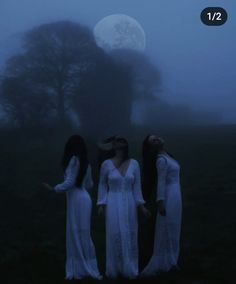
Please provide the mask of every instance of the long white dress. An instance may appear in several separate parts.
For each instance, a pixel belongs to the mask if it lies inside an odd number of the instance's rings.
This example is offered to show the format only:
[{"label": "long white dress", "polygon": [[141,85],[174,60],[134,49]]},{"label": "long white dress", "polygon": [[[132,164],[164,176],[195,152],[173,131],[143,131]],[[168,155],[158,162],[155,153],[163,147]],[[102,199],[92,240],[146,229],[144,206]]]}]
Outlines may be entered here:
[{"label": "long white dress", "polygon": [[139,165],[137,161],[131,158],[124,177],[119,171],[111,160],[105,160],[101,166],[97,205],[106,205],[106,273],[107,277],[114,278],[118,276],[121,276],[129,278],[136,278],[138,275],[138,235],[137,206],[146,202],[144,202],[141,190],[140,173]]},{"label": "long white dress", "polygon": [[159,154],[157,160],[156,165],[158,173],[157,196],[156,201],[163,200],[166,208],[166,216],[161,216],[158,212],[156,217],[155,236],[153,254],[149,262],[140,275],[147,276],[152,276],[161,271],[168,271],[172,268],[177,266],[179,251],[179,246],[181,226],[182,204],[179,176],[180,166],[178,162],[166,154]]},{"label": "long white dress", "polygon": [[66,244],[66,250],[67,254],[66,261],[66,279],[80,279],[86,277],[101,279],[98,269],[94,245],[91,238],[90,233],[91,214],[92,204],[90,196],[87,190],[93,186],[93,184],[90,165],[89,165],[81,186],[80,188],[76,187],[75,184],[79,168],[79,159],[75,156],[73,156],[70,161],[66,169],[63,183],[58,184],[53,188],[58,192],[66,192],[67,200]]}]

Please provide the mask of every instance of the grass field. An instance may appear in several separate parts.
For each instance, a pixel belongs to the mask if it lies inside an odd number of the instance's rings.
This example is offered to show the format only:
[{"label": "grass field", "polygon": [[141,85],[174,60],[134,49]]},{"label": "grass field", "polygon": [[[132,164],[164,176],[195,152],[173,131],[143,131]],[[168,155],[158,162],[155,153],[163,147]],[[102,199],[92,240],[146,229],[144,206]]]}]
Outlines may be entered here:
[{"label": "grass field", "polygon": [[[0,153],[0,257],[1,283],[28,284],[65,283],[64,278],[65,244],[65,195],[48,192],[40,186],[43,181],[55,184],[61,180],[62,174],[59,164],[65,141],[70,133],[59,134],[53,133],[32,133],[1,131]],[[183,216],[180,263],[180,272],[161,275],[155,279],[155,283],[236,283],[234,271],[236,270],[236,126],[210,126],[208,127],[189,127],[161,129],[160,134],[165,138],[168,149],[181,164],[181,179],[183,202]],[[100,269],[104,272],[105,258],[104,220],[97,216],[94,205],[92,224],[92,235],[95,243]],[[128,139],[130,143],[131,156],[140,161],[141,142],[148,130],[137,129],[130,132]],[[96,143],[93,139],[88,139],[88,145],[95,183],[97,181],[96,158],[97,154]],[[140,239],[144,241],[145,221],[140,217],[141,234]],[[96,191],[96,185],[91,193],[95,206]],[[103,282],[120,283],[124,280],[110,281],[104,278]],[[146,240],[141,245],[140,251],[144,253]],[[147,280],[133,280],[130,282],[147,282]],[[85,284],[95,282],[91,280],[84,280]]]}]

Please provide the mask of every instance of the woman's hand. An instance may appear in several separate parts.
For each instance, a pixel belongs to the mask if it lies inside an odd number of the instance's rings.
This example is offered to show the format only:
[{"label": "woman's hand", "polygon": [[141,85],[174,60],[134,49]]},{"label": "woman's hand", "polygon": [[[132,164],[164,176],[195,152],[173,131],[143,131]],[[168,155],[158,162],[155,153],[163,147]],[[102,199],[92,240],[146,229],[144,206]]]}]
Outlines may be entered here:
[{"label": "woman's hand", "polygon": [[150,218],[151,216],[151,212],[142,204],[140,205],[139,206],[139,207],[142,213],[146,218]]},{"label": "woman's hand", "polygon": [[51,187],[48,183],[44,183],[44,181],[42,184],[47,190],[52,191],[54,190],[52,186]]},{"label": "woman's hand", "polygon": [[98,208],[98,214],[99,216],[104,215],[105,210],[105,206],[103,205],[99,205]]},{"label": "woman's hand", "polygon": [[163,200],[159,200],[157,203],[157,209],[160,215],[162,216],[166,216],[166,212],[165,205]]}]

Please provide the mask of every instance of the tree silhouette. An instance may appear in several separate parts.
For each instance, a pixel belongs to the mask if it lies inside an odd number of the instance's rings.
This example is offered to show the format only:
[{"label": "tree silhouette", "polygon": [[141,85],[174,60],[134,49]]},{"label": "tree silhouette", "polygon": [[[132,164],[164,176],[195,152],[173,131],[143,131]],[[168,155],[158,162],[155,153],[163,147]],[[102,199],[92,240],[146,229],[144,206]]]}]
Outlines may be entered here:
[{"label": "tree silhouette", "polygon": [[130,69],[123,63],[121,64],[113,59],[96,45],[93,35],[87,28],[75,23],[64,21],[39,26],[26,33],[24,39],[24,53],[14,56],[8,60],[5,74],[2,86],[5,108],[16,124],[20,126],[42,124],[57,116],[60,126],[65,125],[66,114],[73,110],[79,117],[82,127],[92,134],[118,132],[129,128],[132,102],[132,81],[130,75]]},{"label": "tree silhouette", "polygon": [[78,90],[78,95],[74,97],[75,101],[74,105],[78,111],[82,124],[88,131],[101,136],[119,133],[123,133],[129,129],[130,125],[130,121],[132,102],[133,97],[132,92],[132,81],[130,75],[130,70],[122,64],[119,64],[113,60],[105,53],[101,53],[99,57],[96,58],[95,68],[83,76],[82,77]]},{"label": "tree silhouette", "polygon": [[2,103],[6,114],[11,121],[14,126],[19,127],[27,128],[28,127],[42,127],[49,122],[50,118],[50,114],[53,107],[53,102],[45,91],[39,87],[36,86],[25,77],[12,77],[5,79],[2,83]]},{"label": "tree silhouette", "polygon": [[144,53],[132,50],[124,49],[116,50],[112,51],[111,56],[121,64],[125,64],[130,70],[131,75],[133,84],[133,91],[134,99],[148,99],[154,96],[157,96],[160,90],[161,77],[159,71],[155,65],[151,63],[147,56]]},{"label": "tree silhouette", "polygon": [[[53,23],[42,25],[33,29],[27,33],[24,38],[24,54],[13,56],[7,63],[5,78],[6,82],[5,95],[6,101],[8,97],[7,91],[12,91],[8,84],[11,82],[12,88],[18,88],[19,80],[23,80],[26,85],[30,82],[31,87],[33,85],[35,89],[41,90],[40,95],[47,99],[45,94],[48,94],[48,99],[53,102],[59,121],[62,126],[65,122],[65,115],[71,104],[72,98],[79,83],[81,75],[94,65],[94,59],[98,50],[92,34],[89,29],[76,23],[65,21]],[[20,88],[19,96],[29,91]],[[16,103],[16,108],[19,101],[8,99],[11,104]],[[27,97],[29,104],[33,104],[30,96]],[[31,97],[35,100],[35,96]]]}]

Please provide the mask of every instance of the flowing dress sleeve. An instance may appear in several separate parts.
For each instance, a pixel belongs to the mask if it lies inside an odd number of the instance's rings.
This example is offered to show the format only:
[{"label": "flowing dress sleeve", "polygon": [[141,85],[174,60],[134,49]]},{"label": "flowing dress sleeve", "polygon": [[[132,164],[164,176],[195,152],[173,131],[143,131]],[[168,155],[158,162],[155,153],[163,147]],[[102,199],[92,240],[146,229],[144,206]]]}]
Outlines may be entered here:
[{"label": "flowing dress sleeve", "polygon": [[92,188],[94,184],[93,182],[92,175],[91,167],[92,166],[88,165],[86,176],[84,184],[85,189],[88,191]]},{"label": "flowing dress sleeve", "polygon": [[144,199],[143,198],[141,187],[140,169],[138,162],[134,160],[135,163],[134,168],[135,166],[134,172],[134,176],[133,193],[134,197],[136,204],[136,205],[140,205],[145,203]]},{"label": "flowing dress sleeve", "polygon": [[68,165],[65,172],[65,177],[63,182],[55,186],[54,189],[56,192],[67,191],[74,187],[78,173],[79,167],[79,161],[77,157],[76,156],[72,156]]},{"label": "flowing dress sleeve", "polygon": [[98,192],[98,196],[97,205],[106,205],[107,203],[108,185],[107,181],[108,179],[108,168],[106,162],[107,161],[104,161],[101,166],[99,181]]},{"label": "flowing dress sleeve", "polygon": [[167,171],[167,162],[165,158],[161,157],[162,158],[158,158],[156,163],[157,173],[158,180],[157,185],[157,196],[156,200],[157,202],[160,200],[165,200],[166,181]]}]

